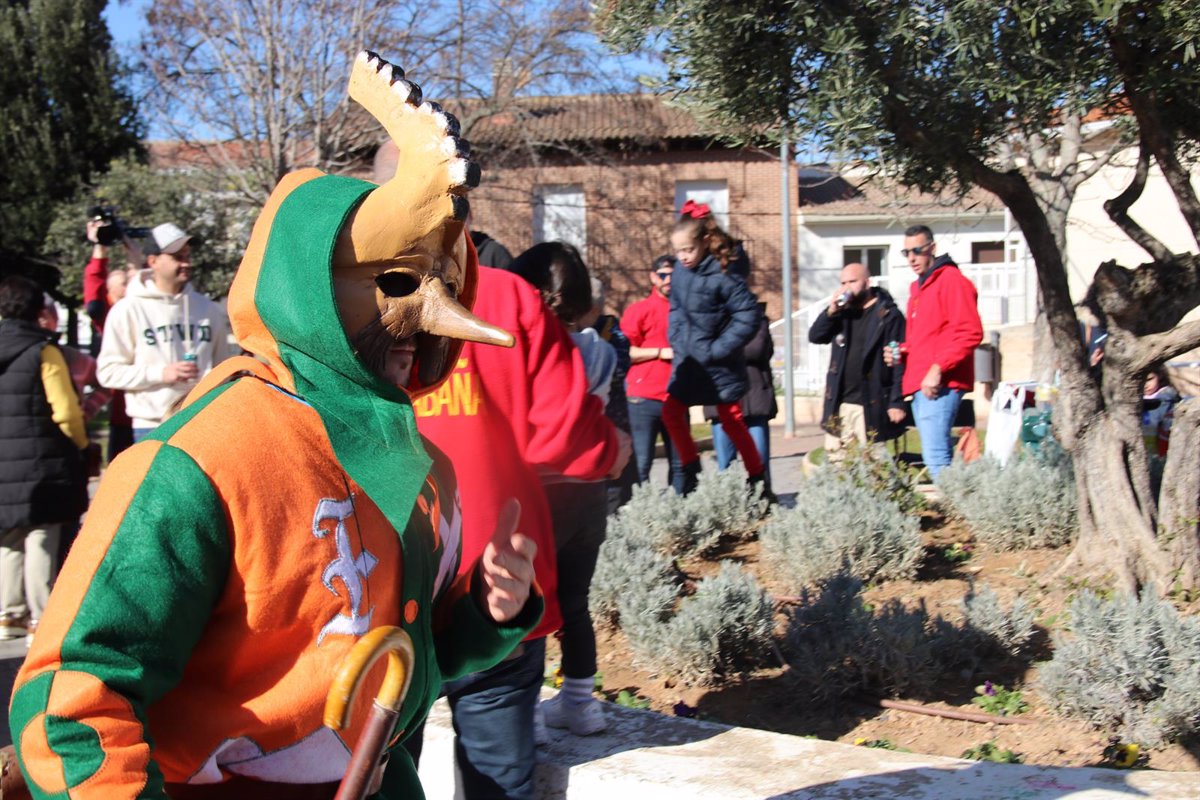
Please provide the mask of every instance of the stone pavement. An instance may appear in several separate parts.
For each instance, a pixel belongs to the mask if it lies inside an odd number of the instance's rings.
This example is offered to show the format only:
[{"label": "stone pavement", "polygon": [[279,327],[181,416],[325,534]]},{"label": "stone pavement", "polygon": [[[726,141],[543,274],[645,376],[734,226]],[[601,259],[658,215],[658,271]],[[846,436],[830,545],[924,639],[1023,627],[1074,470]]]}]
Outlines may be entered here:
[{"label": "stone pavement", "polygon": [[[673,717],[608,704],[610,727],[604,734],[583,738],[549,729],[549,741],[538,749],[536,800],[643,800],[691,800],[696,797],[717,800],[924,800],[1110,800],[1137,798],[1164,800],[1196,800],[1200,795],[1200,774],[1015,765],[975,762],[868,748]],[[454,797],[452,729],[447,705],[440,700],[428,719],[420,773],[429,800]],[[543,689],[543,697],[552,697],[553,690]]]}]

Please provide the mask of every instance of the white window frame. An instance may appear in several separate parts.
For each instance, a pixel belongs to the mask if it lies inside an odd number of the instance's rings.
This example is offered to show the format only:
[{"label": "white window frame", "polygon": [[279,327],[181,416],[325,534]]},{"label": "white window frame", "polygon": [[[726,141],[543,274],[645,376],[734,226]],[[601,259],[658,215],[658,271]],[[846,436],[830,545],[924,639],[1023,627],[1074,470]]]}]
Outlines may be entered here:
[{"label": "white window frame", "polygon": [[582,184],[547,184],[536,187],[533,212],[533,243],[548,241],[561,241],[574,245],[582,253],[586,253],[587,234],[586,221],[586,195]]}]

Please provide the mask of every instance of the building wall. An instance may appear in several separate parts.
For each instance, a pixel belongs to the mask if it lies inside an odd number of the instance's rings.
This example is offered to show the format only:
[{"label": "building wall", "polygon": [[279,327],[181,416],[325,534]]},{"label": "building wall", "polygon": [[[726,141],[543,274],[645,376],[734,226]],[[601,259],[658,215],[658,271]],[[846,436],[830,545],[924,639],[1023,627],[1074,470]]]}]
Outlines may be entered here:
[{"label": "building wall", "polygon": [[[1121,153],[1107,166],[1081,186],[1069,212],[1066,261],[1072,295],[1077,301],[1084,296],[1098,265],[1113,258],[1121,265],[1132,268],[1150,260],[1149,256],[1126,236],[1111,220],[1103,208],[1104,202],[1119,195],[1131,182],[1137,154],[1135,147]],[[1178,207],[1178,203],[1157,166],[1152,166],[1142,195],[1130,210],[1131,217],[1174,252],[1196,252],[1196,243]],[[1200,176],[1192,180],[1200,192]]]},{"label": "building wall", "polygon": [[[972,243],[1004,240],[1005,219],[1002,213],[979,216],[959,215],[951,218],[935,219],[916,217],[904,223],[887,219],[834,221],[830,219],[814,220],[810,217],[798,224],[798,308],[829,299],[839,287],[844,247],[884,246],[888,248],[883,279],[874,282],[889,290],[901,308],[905,307],[913,274],[900,252],[903,247],[904,231],[908,224],[926,224],[934,231],[938,254],[948,254],[960,265],[972,264]],[[1024,250],[1018,229],[1010,240],[1010,254],[1024,267]],[[1012,297],[1013,304],[1028,302],[1024,291],[1020,297]]]},{"label": "building wall", "polygon": [[[607,284],[607,306],[618,313],[649,291],[649,267],[656,256],[669,252],[669,234],[675,219],[676,181],[725,180],[728,186],[730,233],[743,241],[752,261],[751,287],[768,305],[768,315],[772,320],[781,316],[781,184],[778,154],[764,150],[704,150],[612,153],[588,164],[559,159],[528,167],[489,169],[485,159],[481,185],[471,193],[472,226],[502,242],[515,256],[534,242],[534,206],[539,185],[582,185],[585,194],[587,243],[585,257],[591,271]],[[797,169],[792,163],[790,180],[793,221],[795,216]]]}]

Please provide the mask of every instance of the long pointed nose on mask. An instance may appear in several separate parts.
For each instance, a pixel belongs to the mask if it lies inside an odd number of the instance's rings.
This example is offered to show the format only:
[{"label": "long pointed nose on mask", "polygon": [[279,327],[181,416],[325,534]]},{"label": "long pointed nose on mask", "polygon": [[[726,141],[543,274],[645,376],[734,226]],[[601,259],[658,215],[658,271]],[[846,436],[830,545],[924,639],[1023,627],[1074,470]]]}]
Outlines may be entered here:
[{"label": "long pointed nose on mask", "polygon": [[481,320],[469,311],[451,296],[444,282],[436,277],[423,280],[417,293],[420,297],[422,317],[421,330],[430,335],[475,342],[510,347],[515,343],[511,333]]}]

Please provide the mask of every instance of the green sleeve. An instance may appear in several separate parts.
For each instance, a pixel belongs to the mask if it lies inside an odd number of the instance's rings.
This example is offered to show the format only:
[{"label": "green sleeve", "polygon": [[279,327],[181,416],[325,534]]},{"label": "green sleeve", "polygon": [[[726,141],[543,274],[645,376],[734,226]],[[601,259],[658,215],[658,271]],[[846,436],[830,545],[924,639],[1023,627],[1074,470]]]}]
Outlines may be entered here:
[{"label": "green sleeve", "polygon": [[[46,763],[30,765],[25,759],[58,756],[66,776],[66,792],[45,790],[30,780],[33,797],[73,797],[71,789],[87,781],[91,791],[102,787],[105,795],[165,799],[162,774],[150,756],[153,746],[147,732],[147,709],[179,682],[186,664],[223,589],[232,555],[223,506],[207,477],[186,453],[163,443],[123,513],[107,498],[129,496],[120,487],[139,480],[138,474],[121,474],[133,461],[116,461],[94,504],[91,515],[99,522],[86,524],[58,582],[87,588],[53,597],[43,625],[62,632],[60,641],[35,641],[23,682],[11,698],[10,726],[25,775],[48,775]],[[30,753],[23,752],[26,727],[42,726],[29,731]],[[80,686],[99,687],[92,691],[79,691]],[[65,607],[76,596],[77,608]],[[115,519],[115,529],[103,523]]]},{"label": "green sleeve", "polygon": [[[448,611],[448,624],[435,634],[435,645],[439,666],[445,681],[453,680],[464,675],[490,668],[504,659],[528,634],[540,620],[544,610],[544,600],[539,594],[532,592],[525,606],[515,619],[503,624],[497,624],[487,617],[473,591],[451,593],[455,598]],[[472,583],[480,580],[478,563],[469,574]]]}]

